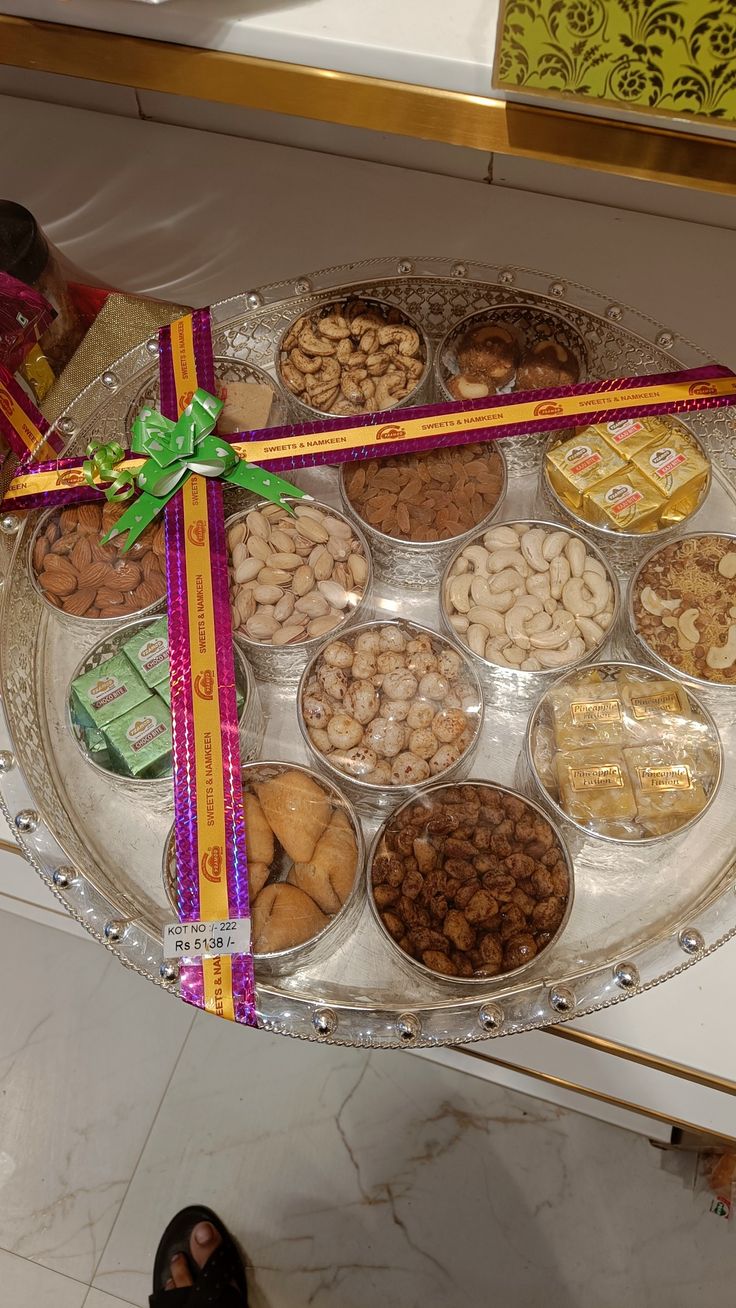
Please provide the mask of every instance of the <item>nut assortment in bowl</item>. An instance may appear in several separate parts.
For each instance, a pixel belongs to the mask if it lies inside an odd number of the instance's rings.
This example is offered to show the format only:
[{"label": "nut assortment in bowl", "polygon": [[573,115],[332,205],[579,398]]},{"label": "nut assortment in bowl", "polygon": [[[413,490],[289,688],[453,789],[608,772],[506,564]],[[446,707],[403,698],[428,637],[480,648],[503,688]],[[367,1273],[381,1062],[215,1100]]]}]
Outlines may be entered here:
[{"label": "nut assortment in bowl", "polygon": [[480,660],[494,668],[510,669],[522,673],[550,673],[593,656],[606,640],[618,612],[617,582],[599,552],[579,535],[555,523],[525,522],[494,524],[471,543],[460,548],[448,566],[442,584],[442,614],[449,631]]},{"label": "nut assortment in bowl", "polygon": [[636,636],[648,654],[680,676],[716,686],[736,686],[736,535],[707,533],[687,535],[655,550],[642,561],[630,585],[629,614]]},{"label": "nut assortment in bowl", "polygon": [[532,305],[501,305],[473,313],[454,326],[447,334],[438,349],[435,370],[440,391],[449,400],[471,400],[510,390],[522,391],[572,385],[583,379],[586,369],[587,353],[584,340],[571,323],[556,315],[548,314]]},{"label": "nut assortment in bowl", "polygon": [[[248,843],[248,868],[252,923],[252,943],[258,972],[290,970],[309,960],[324,943],[332,950],[342,931],[348,931],[361,904],[364,887],[364,847],[361,829],[350,806],[336,787],[303,767],[263,761],[242,768],[244,810]],[[170,903],[176,908],[176,876],[174,842],[170,835],[164,854],[164,883]]]},{"label": "nut assortment in bowl", "polygon": [[[73,673],[67,693],[67,718],[72,733],[86,761],[106,775],[126,779],[126,784],[166,782],[161,791],[171,798],[172,752],[170,670],[167,616],[127,622],[90,649]],[[234,651],[240,751],[242,760],[256,759],[260,751],[265,724],[258,693],[248,662],[236,647]]]},{"label": "nut assortment in bowl", "polygon": [[714,721],[695,696],[680,683],[644,666],[620,662],[592,665],[564,676],[541,698],[530,719],[524,753],[525,766],[536,787],[558,812],[584,832],[609,840],[643,843],[683,831],[703,815],[716,796],[722,769],[722,749]]},{"label": "nut assortment in bowl", "polygon": [[507,481],[505,461],[499,443],[442,448],[435,451],[341,465],[340,490],[346,509],[360,524],[368,538],[377,574],[414,589],[433,584],[455,545],[482,524],[490,522],[502,506]]},{"label": "nut assortment in bowl", "polygon": [[100,539],[116,524],[127,505],[86,503],[76,506],[52,508],[40,517],[30,543],[30,574],[44,601],[73,623],[118,622],[126,617],[154,609],[162,603],[166,590],[164,536],[163,523],[156,521],[146,528],[134,545],[123,555],[124,539],[103,545]]},{"label": "nut assortment in bowl", "polygon": [[481,690],[469,662],[453,644],[426,629],[405,621],[369,623],[325,644],[305,670],[299,687],[298,708],[300,729],[315,760],[338,777],[346,790],[380,806],[390,800],[391,792],[412,787],[468,766],[480,734],[483,712]]},{"label": "nut assortment in bowl", "polygon": [[429,371],[429,347],[425,335],[416,323],[398,307],[377,300],[352,298],[327,302],[301,315],[285,332],[279,347],[279,373],[285,387],[301,406],[313,413],[345,415],[382,411],[416,403]]},{"label": "nut assortment in bowl", "polygon": [[601,540],[604,533],[633,538],[667,533],[690,517],[702,506],[710,486],[710,460],[701,444],[685,424],[667,415],[657,417],[626,419],[553,436],[544,455],[543,486],[557,507],[576,524],[597,530]]},{"label": "nut assortment in bowl", "polygon": [[362,534],[335,509],[304,500],[287,501],[289,509],[264,501],[227,519],[231,611],[234,635],[243,643],[260,676],[299,672],[310,648],[336,629],[353,621],[368,601],[371,587],[371,559]]},{"label": "nut assortment in bowl", "polygon": [[573,891],[572,866],[561,837],[537,805],[517,793],[482,780],[462,784],[430,786],[397,810],[380,831],[373,848],[369,868],[370,901],[378,921],[403,955],[434,976],[469,981],[509,976],[530,965],[560,934],[571,910]]}]

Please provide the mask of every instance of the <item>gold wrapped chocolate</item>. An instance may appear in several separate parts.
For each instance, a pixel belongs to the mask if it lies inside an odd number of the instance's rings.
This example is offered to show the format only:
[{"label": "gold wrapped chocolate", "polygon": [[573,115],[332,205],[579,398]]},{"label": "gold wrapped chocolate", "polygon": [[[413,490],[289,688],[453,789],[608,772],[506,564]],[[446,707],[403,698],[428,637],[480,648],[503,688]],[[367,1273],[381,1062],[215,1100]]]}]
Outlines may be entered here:
[{"label": "gold wrapped chocolate", "polygon": [[673,741],[652,743],[623,750],[633,787],[638,821],[647,834],[660,834],[676,829],[689,819],[701,812],[708,800],[705,791],[697,776],[696,758]]},{"label": "gold wrapped chocolate", "polygon": [[621,673],[617,678],[623,709],[627,743],[656,741],[662,739],[664,733],[692,728],[694,721],[692,708],[684,688],[673,680],[665,679],[641,679]]},{"label": "gold wrapped chocolate", "polygon": [[619,824],[624,828],[626,824],[635,820],[637,811],[633,789],[622,750],[608,747],[597,747],[565,751],[558,754],[556,761],[560,803],[570,817],[583,826],[595,829],[603,825],[607,834],[616,835]]},{"label": "gold wrapped chocolate", "polygon": [[583,503],[583,498],[587,490],[625,467],[625,460],[616,453],[595,428],[589,427],[577,433],[575,437],[560,444],[547,451],[546,456],[547,473],[551,484],[561,497],[573,508],[579,509]]},{"label": "gold wrapped chocolate", "polygon": [[643,532],[657,530],[663,506],[662,500],[651,483],[637,468],[629,465],[623,472],[602,482],[584,495],[583,514],[592,523],[619,531]]},{"label": "gold wrapped chocolate", "polygon": [[593,428],[624,460],[631,460],[634,455],[652,443],[666,439],[672,427],[664,418],[625,418],[619,421],[606,424],[597,425]]},{"label": "gold wrapped chocolate", "polygon": [[600,685],[582,681],[551,688],[548,697],[557,748],[561,750],[582,748],[596,745],[617,745],[623,742],[625,735],[623,703],[616,683],[611,680]]},{"label": "gold wrapped chocolate", "polygon": [[650,446],[633,456],[632,463],[653,486],[657,495],[665,501],[661,515],[661,525],[668,525],[682,520],[696,509],[708,477],[708,463],[687,433],[671,431],[666,442]]}]

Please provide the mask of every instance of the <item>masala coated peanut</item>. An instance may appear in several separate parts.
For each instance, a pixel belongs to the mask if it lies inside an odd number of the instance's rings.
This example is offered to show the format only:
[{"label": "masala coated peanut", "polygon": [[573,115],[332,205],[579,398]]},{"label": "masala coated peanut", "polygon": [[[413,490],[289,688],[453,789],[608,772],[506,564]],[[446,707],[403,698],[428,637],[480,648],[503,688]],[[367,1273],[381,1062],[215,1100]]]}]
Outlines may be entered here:
[{"label": "masala coated peanut", "polygon": [[494,976],[513,970],[531,960],[548,945],[562,926],[571,890],[566,851],[548,820],[518,795],[483,782],[441,786],[421,794],[398,811],[384,827],[371,868],[371,888],[381,921],[396,944],[410,957],[442,975],[461,978]]}]

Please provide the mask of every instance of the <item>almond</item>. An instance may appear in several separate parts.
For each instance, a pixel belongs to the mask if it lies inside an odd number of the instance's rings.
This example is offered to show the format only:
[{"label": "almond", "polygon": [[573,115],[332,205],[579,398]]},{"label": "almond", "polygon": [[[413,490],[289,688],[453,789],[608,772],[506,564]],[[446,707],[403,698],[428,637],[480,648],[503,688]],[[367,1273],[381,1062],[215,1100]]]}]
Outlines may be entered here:
[{"label": "almond", "polygon": [[68,532],[76,529],[78,522],[78,511],[76,507],[70,507],[65,509],[61,512],[59,520],[62,532]]},{"label": "almond", "polygon": [[68,558],[54,553],[50,553],[46,555],[43,564],[43,572],[47,574],[54,573],[65,574],[74,577],[77,575],[75,570]]},{"label": "almond", "polygon": [[104,585],[96,592],[95,604],[101,608],[117,607],[123,605],[123,592],[110,589]]},{"label": "almond", "polygon": [[59,597],[64,597],[70,595],[76,588],[76,576],[53,571],[41,573],[40,583],[44,591]]},{"label": "almond", "polygon": [[137,607],[144,608],[154,603],[160,598],[161,592],[145,581],[142,581],[133,593],[133,599],[136,603]]},{"label": "almond", "polygon": [[144,557],[142,561],[142,567],[143,575],[145,580],[153,583],[159,578],[163,581],[163,572],[160,566],[157,556],[150,551]]},{"label": "almond", "polygon": [[59,537],[51,547],[51,554],[56,555],[64,556],[70,554],[76,544],[76,532],[73,534],[63,535]]},{"label": "almond", "polygon": [[95,591],[91,588],[86,588],[78,590],[63,601],[63,610],[68,613],[78,616],[85,616],[91,608],[95,599]]},{"label": "almond", "polygon": [[69,558],[72,567],[79,573],[92,562],[92,552],[90,543],[87,537],[82,535],[78,538]]},{"label": "almond", "polygon": [[157,557],[162,558],[165,556],[165,535],[163,526],[160,526],[155,534],[152,545],[153,552]]},{"label": "almond", "polygon": [[40,536],[36,541],[33,552],[33,565],[36,572],[40,571],[44,559],[48,553],[50,548],[48,540],[45,536]]},{"label": "almond", "polygon": [[106,579],[106,586],[111,589],[124,592],[133,591],[141,583],[141,570],[139,566],[131,562],[121,562],[114,565]]},{"label": "almond", "polygon": [[105,585],[106,581],[112,570],[111,564],[107,562],[91,560],[85,567],[80,569],[79,574],[79,584],[80,588],[86,588],[91,587],[95,589]]},{"label": "almond", "polygon": [[97,504],[82,504],[77,509],[79,527],[86,532],[100,532],[102,527],[102,510]]},{"label": "almond", "polygon": [[122,606],[115,606],[113,607],[101,607],[99,610],[99,618],[118,618],[124,615],[127,610]]},{"label": "almond", "polygon": [[51,546],[57,540],[60,534],[60,529],[56,521],[51,521],[45,529],[45,536]]}]

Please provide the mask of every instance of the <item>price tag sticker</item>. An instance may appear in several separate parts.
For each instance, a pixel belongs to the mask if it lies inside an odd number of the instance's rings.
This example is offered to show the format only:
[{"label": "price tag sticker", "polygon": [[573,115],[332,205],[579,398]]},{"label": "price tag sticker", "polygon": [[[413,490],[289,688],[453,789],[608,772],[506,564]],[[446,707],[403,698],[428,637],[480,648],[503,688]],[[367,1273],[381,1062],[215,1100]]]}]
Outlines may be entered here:
[{"label": "price tag sticker", "polygon": [[251,945],[251,919],[243,918],[219,921],[176,923],[165,924],[163,936],[163,951],[165,959],[172,960],[226,956],[249,953]]}]

